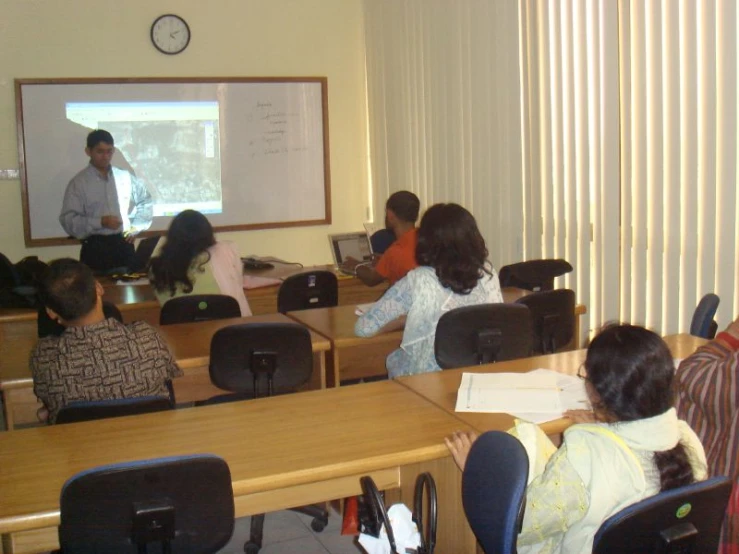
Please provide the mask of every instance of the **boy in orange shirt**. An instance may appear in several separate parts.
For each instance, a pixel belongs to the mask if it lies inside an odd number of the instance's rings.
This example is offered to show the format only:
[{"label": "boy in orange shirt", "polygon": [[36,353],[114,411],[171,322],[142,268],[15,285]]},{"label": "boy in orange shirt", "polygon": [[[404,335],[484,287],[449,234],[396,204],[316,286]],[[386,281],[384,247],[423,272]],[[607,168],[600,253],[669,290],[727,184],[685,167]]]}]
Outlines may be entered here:
[{"label": "boy in orange shirt", "polygon": [[392,194],[386,202],[385,224],[395,235],[396,239],[381,256],[374,266],[368,263],[361,263],[350,257],[342,264],[342,268],[347,271],[351,271],[368,286],[374,286],[384,281],[388,281],[390,286],[403,277],[411,270],[417,267],[415,253],[417,238],[417,230],[415,226],[419,214],[420,202],[416,195],[408,191],[399,191]]}]

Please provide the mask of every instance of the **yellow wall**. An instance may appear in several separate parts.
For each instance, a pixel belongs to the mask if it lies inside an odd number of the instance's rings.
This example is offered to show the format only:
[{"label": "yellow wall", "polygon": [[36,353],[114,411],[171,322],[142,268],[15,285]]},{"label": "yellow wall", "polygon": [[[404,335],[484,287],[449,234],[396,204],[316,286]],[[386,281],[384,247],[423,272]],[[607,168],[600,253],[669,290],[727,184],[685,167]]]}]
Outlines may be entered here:
[{"label": "yellow wall", "polygon": [[[272,255],[308,264],[331,262],[327,232],[358,230],[365,219],[367,200],[366,113],[364,86],[364,52],[361,0],[181,0],[166,2],[151,0],[0,0],[0,169],[18,168],[14,78],[196,76],[327,76],[328,82],[333,225],[293,229],[224,233],[219,237],[237,242],[242,254]],[[29,254],[45,259],[78,254],[79,247],[28,248],[24,247],[20,181],[0,181],[0,250],[14,262]],[[193,37],[185,53],[169,57],[156,51],[149,40],[150,24],[159,14],[174,12],[187,19]]]}]

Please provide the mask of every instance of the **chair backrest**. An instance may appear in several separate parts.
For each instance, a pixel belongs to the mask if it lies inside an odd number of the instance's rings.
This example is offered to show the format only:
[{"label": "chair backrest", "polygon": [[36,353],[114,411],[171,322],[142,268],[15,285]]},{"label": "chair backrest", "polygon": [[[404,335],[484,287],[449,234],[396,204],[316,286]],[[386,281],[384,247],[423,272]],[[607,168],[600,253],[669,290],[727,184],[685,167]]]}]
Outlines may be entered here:
[{"label": "chair backrest", "polygon": [[560,276],[573,270],[572,266],[566,261],[562,259],[542,259],[538,260],[531,260],[505,266],[500,269],[499,274],[500,283],[502,287],[516,287],[534,291],[539,291],[552,290],[554,287],[554,278]]},{"label": "chair backrest", "polygon": [[717,552],[721,528],[733,481],[725,477],[717,477],[711,479],[664,492],[631,505],[606,520],[595,535],[592,554],[621,554],[627,552],[644,552],[664,554],[697,554]]},{"label": "chair backrest", "polygon": [[[59,336],[64,332],[65,327],[49,317],[46,311],[45,305],[38,308],[37,319],[37,333],[39,338],[51,335],[55,336]],[[103,301],[102,306],[105,318],[114,318],[123,324],[123,318],[122,314],[116,305],[111,302]]]},{"label": "chair backrest", "polygon": [[278,312],[283,313],[300,310],[338,306],[338,282],[335,274],[329,271],[315,271],[293,275],[284,280],[279,289],[277,301],[278,305]]},{"label": "chair backrest", "polygon": [[531,355],[531,322],[529,310],[525,306],[517,304],[498,303],[462,307],[454,309],[442,315],[436,329],[434,349],[437,362],[442,369],[456,368],[525,357]]},{"label": "chair backrest", "polygon": [[218,330],[211,340],[209,373],[212,383],[219,388],[249,397],[267,396],[294,391],[308,381],[312,374],[313,363],[311,338],[307,328],[296,323],[246,323],[228,326]]},{"label": "chair backrest", "polygon": [[61,424],[140,414],[170,410],[174,407],[170,397],[147,396],[129,398],[92,401],[73,402],[63,407],[57,414],[56,423]]},{"label": "chair backrest", "polygon": [[575,292],[566,288],[541,292],[534,292],[515,301],[528,307],[531,313],[532,333],[532,342],[533,352],[537,354],[544,354],[553,353],[570,343],[574,336],[576,320],[575,309]]},{"label": "chair backrest", "polygon": [[236,299],[228,295],[214,294],[206,295],[189,295],[172,298],[163,304],[160,315],[160,325],[165,325],[179,323],[186,323],[218,319],[241,317],[240,307]]},{"label": "chair backrest", "polygon": [[388,229],[381,229],[371,234],[370,241],[373,254],[383,254],[396,239],[394,232]]},{"label": "chair backrest", "polygon": [[484,551],[489,554],[516,554],[516,541],[522,525],[529,466],[529,460],[525,449],[518,439],[507,433],[500,431],[491,431],[483,434],[474,442],[467,458],[462,478],[462,499],[464,509],[468,522]]},{"label": "chair backrest", "polygon": [[[75,475],[64,484],[61,492],[59,538],[62,552],[79,553],[105,552],[112,554],[137,554],[141,552],[170,552],[174,554],[203,554],[217,552],[230,540],[234,525],[234,507],[230,471],[224,459],[211,455],[194,455],[129,462],[95,468]],[[170,550],[161,547],[166,543]]]},{"label": "chair backrest", "polygon": [[716,324],[714,320],[715,315],[720,302],[720,298],[716,294],[708,293],[701,298],[695,310],[691,321],[690,330],[691,335],[709,339],[714,339],[716,331]]}]

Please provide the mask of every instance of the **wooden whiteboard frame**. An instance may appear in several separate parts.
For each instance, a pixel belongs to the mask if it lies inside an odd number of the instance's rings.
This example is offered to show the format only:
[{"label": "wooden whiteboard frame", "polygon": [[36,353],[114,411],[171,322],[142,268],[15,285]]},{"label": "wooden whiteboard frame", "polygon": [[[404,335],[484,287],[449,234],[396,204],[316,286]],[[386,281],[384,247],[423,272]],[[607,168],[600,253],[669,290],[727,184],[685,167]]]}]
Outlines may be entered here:
[{"label": "wooden whiteboard frame", "polygon": [[[323,140],[322,147],[323,160],[325,217],[321,219],[294,221],[214,226],[214,231],[234,231],[324,225],[328,225],[332,223],[331,204],[329,134],[327,77],[218,77],[188,78],[176,77],[174,78],[94,78],[15,79],[17,141],[18,146],[25,246],[30,247],[79,244],[79,240],[71,238],[32,238],[31,233],[31,221],[30,216],[24,128],[22,86],[27,85],[50,85],[119,84],[123,87],[127,84],[189,84],[212,83],[319,83],[321,87],[322,133]],[[140,236],[162,235],[162,230],[142,232]]]}]

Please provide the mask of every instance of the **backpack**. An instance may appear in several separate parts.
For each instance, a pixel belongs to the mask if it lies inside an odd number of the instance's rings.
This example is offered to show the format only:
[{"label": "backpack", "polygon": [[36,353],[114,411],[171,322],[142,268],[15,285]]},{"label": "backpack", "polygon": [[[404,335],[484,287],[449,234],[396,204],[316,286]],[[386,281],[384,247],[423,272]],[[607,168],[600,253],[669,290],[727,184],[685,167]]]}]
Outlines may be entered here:
[{"label": "backpack", "polygon": [[0,253],[0,308],[35,308],[40,305],[38,293],[42,279],[48,265],[34,256],[25,257],[16,264],[12,264],[6,256]]}]

